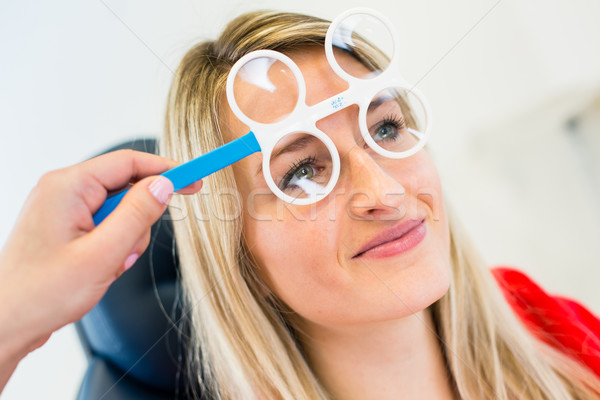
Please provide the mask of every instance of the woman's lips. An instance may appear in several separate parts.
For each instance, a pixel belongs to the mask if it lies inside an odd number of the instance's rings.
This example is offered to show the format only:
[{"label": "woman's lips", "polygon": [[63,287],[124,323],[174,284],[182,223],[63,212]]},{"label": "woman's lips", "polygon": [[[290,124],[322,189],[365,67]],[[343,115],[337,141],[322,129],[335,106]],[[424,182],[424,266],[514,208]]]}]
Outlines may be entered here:
[{"label": "woman's lips", "polygon": [[399,254],[409,250],[417,245],[423,240],[426,235],[427,231],[425,223],[425,217],[424,219],[408,221],[380,234],[366,244],[353,258],[363,257],[374,258],[378,258],[391,256]]}]

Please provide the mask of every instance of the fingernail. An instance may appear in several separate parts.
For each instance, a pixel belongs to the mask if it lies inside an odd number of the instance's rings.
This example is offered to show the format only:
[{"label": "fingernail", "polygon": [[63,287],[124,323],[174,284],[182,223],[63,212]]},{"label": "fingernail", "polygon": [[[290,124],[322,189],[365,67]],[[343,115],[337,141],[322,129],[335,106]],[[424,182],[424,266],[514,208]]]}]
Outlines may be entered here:
[{"label": "fingernail", "polygon": [[158,176],[148,187],[150,192],[160,203],[165,204],[167,203],[174,189],[172,182],[167,178],[163,176]]},{"label": "fingernail", "polygon": [[124,263],[124,271],[126,271],[132,267],[139,257],[140,256],[136,253],[131,253],[126,259]]}]

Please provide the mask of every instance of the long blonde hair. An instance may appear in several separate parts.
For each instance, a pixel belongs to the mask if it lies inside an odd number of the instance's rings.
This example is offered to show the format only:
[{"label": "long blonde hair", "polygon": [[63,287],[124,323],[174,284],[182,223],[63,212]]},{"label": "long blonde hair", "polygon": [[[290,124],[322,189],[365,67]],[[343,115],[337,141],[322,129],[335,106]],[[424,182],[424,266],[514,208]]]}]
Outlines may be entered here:
[{"label": "long blonde hair", "polygon": [[[204,179],[202,192],[196,196],[174,197],[171,203],[179,259],[183,289],[191,326],[190,352],[192,377],[202,390],[219,399],[279,398],[284,399],[331,399],[330,395],[314,374],[304,355],[290,317],[293,313],[273,295],[258,275],[256,264],[244,242],[239,199],[232,169],[228,167]],[[460,397],[468,399],[593,399],[600,393],[600,382],[590,370],[534,338],[511,311],[482,260],[465,234],[445,200],[450,229],[452,278],[449,291],[430,307],[454,388]],[[259,11],[245,14],[232,21],[217,40],[198,43],[185,55],[178,68],[169,93],[162,150],[164,155],[183,162],[224,144],[224,93],[227,74],[234,62],[248,52],[259,49],[272,49],[286,53],[305,46],[323,45],[329,21],[301,14]]]}]

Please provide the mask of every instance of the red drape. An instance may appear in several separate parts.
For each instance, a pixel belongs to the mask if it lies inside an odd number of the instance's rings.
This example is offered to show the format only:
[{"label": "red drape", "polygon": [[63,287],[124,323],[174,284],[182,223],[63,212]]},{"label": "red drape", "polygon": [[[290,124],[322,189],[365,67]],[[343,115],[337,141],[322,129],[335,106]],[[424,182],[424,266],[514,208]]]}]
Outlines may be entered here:
[{"label": "red drape", "polygon": [[543,290],[524,273],[509,267],[500,266],[491,269],[492,273],[502,290],[505,297],[512,308],[532,333],[545,342],[581,361],[600,376],[600,319],[578,302],[570,298],[554,295],[550,295]]}]

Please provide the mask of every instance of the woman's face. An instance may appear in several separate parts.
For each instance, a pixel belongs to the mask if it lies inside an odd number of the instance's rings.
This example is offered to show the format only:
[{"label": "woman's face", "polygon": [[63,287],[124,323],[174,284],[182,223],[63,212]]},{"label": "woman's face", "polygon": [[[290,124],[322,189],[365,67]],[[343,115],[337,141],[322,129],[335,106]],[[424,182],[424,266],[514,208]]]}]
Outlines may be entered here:
[{"label": "woman's face", "polygon": [[[341,166],[338,184],[327,197],[314,204],[301,206],[285,203],[269,190],[262,173],[256,173],[263,159],[259,152],[238,162],[233,167],[243,203],[243,230],[247,247],[259,264],[259,274],[274,293],[308,323],[330,326],[356,324],[400,318],[424,309],[438,299],[447,291],[450,279],[448,222],[444,211],[439,177],[434,164],[424,149],[405,159],[390,159],[379,156],[362,142],[358,125],[358,108],[354,105],[327,117],[317,123],[317,127],[331,138],[340,155]],[[342,92],[348,85],[335,74],[328,63],[322,48],[315,47],[289,54],[302,71],[307,87],[307,103],[311,105]],[[411,226],[423,221],[421,225],[404,237],[361,253],[375,239],[388,240],[397,238],[400,233],[392,231],[384,239],[379,236],[408,222]],[[249,130],[230,112],[227,119],[229,140],[245,135]],[[346,61],[350,67],[367,70],[364,66],[348,55]],[[402,244],[407,239],[418,244],[402,252]],[[242,97],[250,101],[256,93],[249,87]],[[271,109],[256,111],[260,113],[277,113]]]}]

